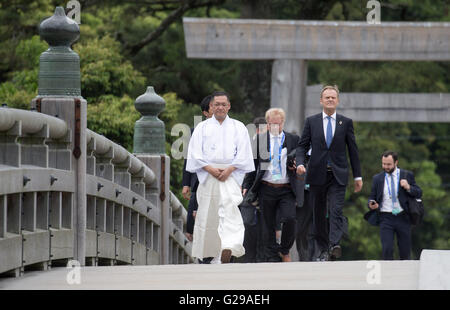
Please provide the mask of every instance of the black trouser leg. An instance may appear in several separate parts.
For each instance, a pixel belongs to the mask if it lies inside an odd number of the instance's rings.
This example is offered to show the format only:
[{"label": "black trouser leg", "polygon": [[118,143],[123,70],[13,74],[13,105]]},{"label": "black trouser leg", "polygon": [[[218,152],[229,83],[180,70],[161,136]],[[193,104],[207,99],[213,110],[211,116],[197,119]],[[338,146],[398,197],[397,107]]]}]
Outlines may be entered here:
[{"label": "black trouser leg", "polygon": [[[330,170],[327,174],[327,180],[325,184],[320,186],[315,185],[310,187],[311,197],[311,201],[313,205],[313,221],[316,243],[319,247],[319,252],[328,250],[329,245],[333,246],[339,244],[340,241],[345,231],[346,225],[346,220],[343,215],[343,211],[346,187],[338,183]],[[326,220],[327,210],[327,201],[328,199],[329,221]]]},{"label": "black trouser leg", "polygon": [[186,232],[192,234],[193,234],[194,224],[195,224],[195,220],[193,216],[193,211],[197,209],[197,205],[196,192],[192,192],[191,195],[191,197],[188,204],[187,221],[186,224]]},{"label": "black trouser leg", "polygon": [[346,219],[343,214],[343,210],[345,198],[346,187],[338,184],[333,176],[333,180],[328,190],[329,206],[329,240],[330,246],[338,245],[344,234],[345,230],[347,226]]},{"label": "black trouser leg", "polygon": [[260,201],[260,205],[262,208],[262,214],[265,222],[266,230],[264,236],[264,240],[265,258],[269,261],[274,261],[278,260],[278,254],[279,246],[276,242],[276,233],[275,235],[276,227],[276,209],[277,201],[273,199],[270,199],[263,194],[263,198]]},{"label": "black trouser leg", "polygon": [[400,213],[402,214],[397,215],[397,223],[396,228],[397,238],[399,250],[399,255],[401,260],[409,260],[411,256],[411,226],[410,221],[408,215],[404,212]]},{"label": "black trouser leg", "polygon": [[243,262],[246,263],[251,263],[256,262],[257,248],[257,233],[258,235],[257,229],[257,225],[245,225],[245,229],[243,247],[244,245],[245,250],[245,254],[243,257]]},{"label": "black trouser leg", "polygon": [[[295,208],[295,197],[291,189],[287,188],[274,188],[263,184],[260,189],[259,197],[263,215],[267,230],[267,234],[265,240],[268,261],[274,260],[278,257],[278,253],[282,253],[284,255],[288,254],[295,240],[296,219]],[[276,221],[277,212],[278,210],[280,219],[283,224],[281,242],[280,246],[276,242],[276,237],[275,232],[277,224]]]},{"label": "black trouser leg", "polygon": [[395,229],[394,226],[393,215],[388,213],[380,213],[380,236],[382,247],[382,260],[394,260],[394,233]]},{"label": "black trouser leg", "polygon": [[312,258],[312,253],[311,253],[313,249],[310,234],[312,226],[312,204],[308,201],[309,197],[309,192],[305,190],[304,198],[304,202],[302,208],[296,208],[297,227],[296,232],[296,245],[300,261],[310,261]]},{"label": "black trouser leg", "polygon": [[284,255],[288,254],[295,241],[297,220],[296,219],[296,205],[295,196],[291,190],[285,189],[283,193],[278,205],[279,214],[280,222],[282,223],[282,227],[280,249],[280,253]]},{"label": "black trouser leg", "polygon": [[311,198],[310,201],[312,203],[313,211],[313,225],[315,244],[317,247],[316,251],[316,255],[321,254],[319,253],[328,249],[328,223],[326,218],[327,208],[327,193],[326,186],[312,186],[311,184],[310,189]]}]

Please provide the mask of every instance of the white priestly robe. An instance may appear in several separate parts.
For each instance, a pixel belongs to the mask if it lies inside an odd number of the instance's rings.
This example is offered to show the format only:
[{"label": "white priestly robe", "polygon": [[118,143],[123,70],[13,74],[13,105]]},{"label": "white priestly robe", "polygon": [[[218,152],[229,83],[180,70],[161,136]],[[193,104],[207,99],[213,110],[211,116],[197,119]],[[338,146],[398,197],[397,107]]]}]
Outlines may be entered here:
[{"label": "white priestly robe", "polygon": [[[218,257],[223,249],[230,249],[233,256],[239,257],[245,254],[245,250],[243,246],[244,232],[244,226],[238,206],[243,200],[240,187],[246,173],[254,170],[254,164],[250,138],[244,124],[227,116],[221,125],[214,116],[196,125],[189,144],[186,170],[193,173],[197,173],[199,184],[197,191],[198,210],[196,215],[193,235],[192,256],[201,259],[205,257]],[[236,168],[225,182],[219,181],[202,168],[208,165],[218,168],[225,168],[231,166]]]}]

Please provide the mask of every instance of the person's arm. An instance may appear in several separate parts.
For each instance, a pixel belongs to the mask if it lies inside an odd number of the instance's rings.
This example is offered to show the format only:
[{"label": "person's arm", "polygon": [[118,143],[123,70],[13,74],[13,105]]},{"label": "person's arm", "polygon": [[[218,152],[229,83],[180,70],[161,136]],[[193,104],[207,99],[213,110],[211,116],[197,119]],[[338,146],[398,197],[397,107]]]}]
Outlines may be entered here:
[{"label": "person's arm", "polygon": [[191,183],[191,181],[192,173],[186,170],[187,160],[186,158],[184,161],[183,169],[182,182],[182,186],[186,186],[190,187]]},{"label": "person's arm", "polygon": [[183,172],[182,183],[183,188],[182,189],[182,194],[185,199],[189,200],[190,198],[190,191],[191,179],[193,174],[187,171],[186,172],[186,168],[187,160],[184,160]]},{"label": "person's arm", "polygon": [[204,158],[203,151],[203,138],[202,134],[203,128],[203,122],[196,126],[189,142],[188,150],[188,154],[186,164],[186,171],[193,173],[202,172],[204,167],[208,165],[208,161]]},{"label": "person's arm", "polygon": [[261,135],[258,134],[256,137],[256,153],[252,155],[254,156],[254,164],[255,170],[251,172],[246,173],[243,183],[242,187],[243,189],[243,195],[253,186],[256,176],[259,164],[259,142]]},{"label": "person's arm", "polygon": [[311,128],[309,122],[309,118],[307,118],[305,124],[302,134],[297,147],[296,150],[296,154],[297,174],[301,175],[305,173],[306,171],[305,166],[305,162],[306,154],[310,148],[311,144]]},{"label": "person's arm", "polygon": [[352,167],[352,171],[354,179],[354,191],[357,192],[361,191],[363,184],[361,172],[361,169],[358,150],[354,133],[353,121],[351,119],[349,125],[346,135],[346,142],[350,159],[350,162]]},{"label": "person's arm", "polygon": [[252,171],[252,172],[247,173],[244,178],[243,184],[242,186],[244,190],[249,190],[253,184],[256,177],[256,171]]},{"label": "person's arm", "polygon": [[353,176],[355,180],[358,179],[362,179],[361,169],[358,150],[354,133],[353,121],[349,120],[350,122],[348,126],[349,126],[346,134],[346,142],[350,159],[350,164],[351,162]]},{"label": "person's arm", "polygon": [[[379,208],[379,204],[380,203],[376,202],[377,186],[376,178],[374,177],[372,181],[372,184],[371,193],[368,200],[368,208],[371,209],[377,209]],[[371,201],[375,201],[375,203],[371,203]]]},{"label": "person's arm", "polygon": [[409,195],[415,198],[420,198],[422,195],[422,191],[420,187],[416,184],[414,174],[410,172],[407,172],[407,174],[406,179],[404,179],[400,180],[400,186],[402,186],[406,191]]}]

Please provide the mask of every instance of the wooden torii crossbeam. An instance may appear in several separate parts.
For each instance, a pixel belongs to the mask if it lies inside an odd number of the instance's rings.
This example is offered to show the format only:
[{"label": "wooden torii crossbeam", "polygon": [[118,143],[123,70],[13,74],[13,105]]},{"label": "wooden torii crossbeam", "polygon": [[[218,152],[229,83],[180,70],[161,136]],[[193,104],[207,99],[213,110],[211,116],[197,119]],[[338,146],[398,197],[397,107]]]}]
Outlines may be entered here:
[{"label": "wooden torii crossbeam", "polygon": [[[307,106],[307,60],[404,61],[450,61],[450,22],[383,22],[379,24],[370,24],[363,22],[301,21],[229,19],[183,18],[187,58],[222,59],[245,59],[262,60],[273,59],[271,94],[271,107],[283,107],[287,111],[286,129],[299,133],[307,111],[311,111]],[[345,106],[345,98],[351,98],[355,101],[357,95],[368,99],[364,108],[365,113],[384,115],[390,114],[387,108],[394,102],[401,104],[398,108],[420,116],[413,121],[432,122],[450,122],[449,113],[448,94],[420,94],[422,107],[405,100],[396,101],[404,94],[349,94],[341,97],[341,105]],[[397,113],[397,119],[389,118],[389,121],[412,121],[405,113]],[[363,113],[353,113],[354,121],[367,121]],[[375,96],[373,101],[370,96]]]}]

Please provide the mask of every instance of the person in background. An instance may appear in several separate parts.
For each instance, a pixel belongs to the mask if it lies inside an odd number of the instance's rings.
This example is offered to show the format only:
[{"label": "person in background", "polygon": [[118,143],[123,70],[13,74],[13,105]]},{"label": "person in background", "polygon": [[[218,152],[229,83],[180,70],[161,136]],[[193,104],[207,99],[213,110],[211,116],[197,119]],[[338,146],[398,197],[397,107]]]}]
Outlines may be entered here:
[{"label": "person in background", "polygon": [[244,227],[242,217],[238,206],[243,200],[241,187],[245,174],[254,170],[254,165],[250,139],[247,129],[242,122],[232,119],[228,115],[231,105],[228,94],[224,92],[214,92],[212,101],[213,117],[198,124],[194,131],[189,144],[186,170],[197,174],[199,185],[197,191],[198,208],[195,220],[192,249],[192,256],[201,259],[205,257],[214,257],[213,263],[229,263],[232,256],[239,257],[245,255],[245,250],[243,246],[244,234]]},{"label": "person in background", "polygon": [[[198,207],[196,195],[196,191],[199,183],[196,173],[193,173],[186,171],[186,166],[187,160],[184,161],[182,184],[183,188],[182,190],[182,194],[185,199],[189,200],[187,217],[186,230],[185,234],[188,240],[192,242],[193,238],[193,232],[196,212]],[[208,120],[212,115],[212,107],[211,109],[212,96],[208,95],[202,100],[200,105],[203,116]],[[199,260],[199,263],[209,263],[214,257],[207,257],[202,260]],[[191,128],[191,135],[194,129],[195,128]]]},{"label": "person in background", "polygon": [[[363,184],[357,145],[354,134],[353,120],[335,112],[339,103],[339,91],[337,86],[325,86],[320,93],[320,103],[323,109],[321,113],[306,118],[305,124],[296,154],[297,174],[302,175],[306,173],[305,163],[306,153],[312,148],[305,183],[310,185],[310,201],[313,205],[313,214],[314,236],[319,254],[316,260],[321,261],[334,260],[340,258],[342,254],[340,243],[341,238],[346,234],[347,220],[343,213],[346,188],[348,181],[348,168],[347,149],[349,156],[354,179],[354,192],[361,191]],[[329,232],[327,233],[327,221],[326,217],[327,211],[327,197],[329,202]]]},{"label": "person in background", "polygon": [[[296,212],[296,204],[297,180],[295,170],[292,166],[293,162],[288,161],[288,154],[295,151],[300,137],[296,135],[288,133],[283,130],[285,118],[285,114],[283,110],[279,108],[272,108],[267,111],[265,117],[266,117],[268,132],[258,135],[259,145],[257,152],[256,165],[257,170],[246,175],[245,184],[253,184],[248,193],[250,203],[258,200],[262,213],[266,227],[267,234],[265,234],[265,256],[267,261],[272,262],[291,262],[289,252],[295,240]],[[277,212],[280,212],[279,216],[282,226],[281,241],[279,245],[276,241],[276,234],[277,224],[276,222]]]},{"label": "person in background", "polygon": [[408,213],[408,196],[418,198],[422,197],[422,191],[415,181],[413,172],[398,168],[398,153],[391,151],[387,151],[382,154],[382,169],[384,170],[373,177],[371,193],[369,198],[368,205],[369,209],[379,211],[379,217],[380,235],[382,247],[382,256],[383,260],[394,260],[394,236],[396,234],[399,251],[400,260],[409,260],[411,252],[411,225]]}]

